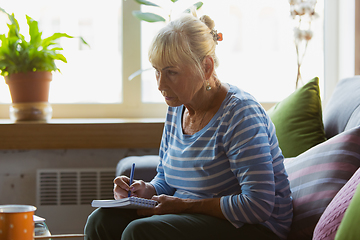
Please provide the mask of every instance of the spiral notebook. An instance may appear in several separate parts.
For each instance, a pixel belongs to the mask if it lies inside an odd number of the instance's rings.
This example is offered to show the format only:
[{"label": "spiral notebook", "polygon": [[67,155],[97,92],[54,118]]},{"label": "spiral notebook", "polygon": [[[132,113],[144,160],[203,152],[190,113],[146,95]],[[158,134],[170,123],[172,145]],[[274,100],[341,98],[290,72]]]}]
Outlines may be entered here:
[{"label": "spiral notebook", "polygon": [[150,208],[151,208],[155,207],[158,203],[159,202],[153,200],[135,197],[127,197],[129,198],[125,198],[117,200],[93,200],[91,205],[93,206],[91,207],[97,207],[110,208],[115,207],[131,209]]}]

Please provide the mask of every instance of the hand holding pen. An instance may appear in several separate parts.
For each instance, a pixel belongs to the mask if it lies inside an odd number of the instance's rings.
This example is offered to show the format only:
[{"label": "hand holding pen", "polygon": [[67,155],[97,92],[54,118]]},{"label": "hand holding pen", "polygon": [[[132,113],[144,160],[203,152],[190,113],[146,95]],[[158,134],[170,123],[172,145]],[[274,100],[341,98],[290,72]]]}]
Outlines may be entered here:
[{"label": "hand holding pen", "polygon": [[114,199],[121,199],[123,198],[130,197],[132,193],[131,189],[130,191],[130,186],[134,183],[134,179],[135,163],[133,163],[132,166],[130,175],[130,179],[128,176],[124,176],[124,175],[116,177],[114,180],[114,187],[113,191],[114,195]]},{"label": "hand holding pen", "polygon": [[145,182],[142,180],[134,180],[135,164],[134,162],[131,169],[130,176],[130,177],[122,175],[123,176],[119,176],[114,179],[114,188],[113,190],[115,199],[119,199],[126,198],[132,196],[140,197],[149,199],[156,194],[155,188],[149,182]]}]

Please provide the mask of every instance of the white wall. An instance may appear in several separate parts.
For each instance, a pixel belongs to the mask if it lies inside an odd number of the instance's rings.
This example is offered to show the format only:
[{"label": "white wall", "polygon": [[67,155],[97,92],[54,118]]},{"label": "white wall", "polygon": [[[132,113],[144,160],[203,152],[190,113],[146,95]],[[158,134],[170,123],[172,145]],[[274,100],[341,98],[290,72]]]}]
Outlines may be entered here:
[{"label": "white wall", "polygon": [[[60,168],[114,168],[114,173],[119,160],[127,156],[157,154],[159,149],[70,149],[72,150],[63,149],[59,150],[0,150],[0,205],[5,204],[26,204],[36,206],[36,170],[39,169],[49,168],[53,169]],[[52,233],[59,233],[57,229],[64,229],[66,226],[53,225],[49,224],[49,227]],[[76,229],[76,233],[82,233],[86,218],[83,218]],[[48,223],[57,222],[53,220],[58,217],[47,214],[46,218]],[[70,217],[75,213],[69,212],[62,215]],[[71,220],[64,217],[63,221],[59,221],[64,223]]]}]

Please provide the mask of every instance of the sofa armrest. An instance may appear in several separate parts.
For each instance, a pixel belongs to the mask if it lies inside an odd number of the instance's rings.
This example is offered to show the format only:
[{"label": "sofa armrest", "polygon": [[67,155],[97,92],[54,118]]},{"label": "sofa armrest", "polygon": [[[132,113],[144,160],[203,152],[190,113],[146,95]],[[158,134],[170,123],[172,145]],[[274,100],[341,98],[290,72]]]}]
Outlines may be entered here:
[{"label": "sofa armrest", "polygon": [[116,172],[116,176],[124,175],[129,176],[130,176],[131,167],[134,162],[135,166],[134,179],[139,180],[143,180],[147,182],[151,181],[153,179],[157,172],[156,171],[157,166],[159,162],[159,156],[157,155],[146,155],[142,156],[132,156],[126,157],[120,160],[117,165]]}]

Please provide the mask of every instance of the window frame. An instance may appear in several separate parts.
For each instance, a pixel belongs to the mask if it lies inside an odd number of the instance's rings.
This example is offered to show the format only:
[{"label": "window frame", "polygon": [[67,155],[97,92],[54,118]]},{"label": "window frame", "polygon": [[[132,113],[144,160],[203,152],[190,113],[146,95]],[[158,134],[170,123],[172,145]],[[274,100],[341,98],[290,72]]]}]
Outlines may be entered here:
[{"label": "window frame", "polygon": [[[131,81],[127,80],[130,75],[141,68],[141,36],[140,21],[132,15],[132,10],[140,10],[140,5],[134,1],[128,0],[122,0],[122,12],[123,16],[122,21],[122,47],[123,59],[122,64],[123,103],[113,104],[51,104],[53,109],[53,118],[154,118],[161,118],[165,117],[167,107],[165,103],[143,103],[141,100],[141,80],[139,75]],[[341,38],[340,30],[340,26],[346,18],[344,9],[348,9],[355,5],[355,1],[351,0],[348,4],[343,3],[348,1],[346,1],[335,0],[337,1],[325,1],[324,6],[324,59],[325,77],[323,93],[323,103],[325,104],[331,95],[339,79],[347,76],[355,75],[354,68],[342,70],[344,58],[339,57],[345,55],[341,45],[345,44],[349,44],[355,48],[355,39],[349,39]],[[0,104],[0,119],[9,119],[9,108],[10,104]],[[262,103],[266,110],[275,103]],[[352,48],[347,48],[345,54],[350,52]],[[355,67],[355,58],[352,60]],[[355,26],[355,16],[353,23]],[[358,7],[355,11],[359,12]]]},{"label": "window frame", "polygon": [[[355,1],[355,40],[354,38],[355,43],[360,42],[360,3],[359,1]],[[355,75],[360,75],[360,44],[354,44],[355,52],[355,61],[354,65],[355,69]]]},{"label": "window frame", "polygon": [[[355,32],[358,32],[355,27],[355,16],[360,14],[359,8],[355,8],[355,0],[344,1],[337,0],[333,1],[325,1],[324,4],[324,81],[324,87],[323,91],[324,93],[322,101],[325,107],[332,94],[339,80],[345,78],[354,76],[356,74],[355,69],[360,66],[355,66],[355,50],[356,46],[355,37]],[[348,56],[352,56],[350,60]]]}]

